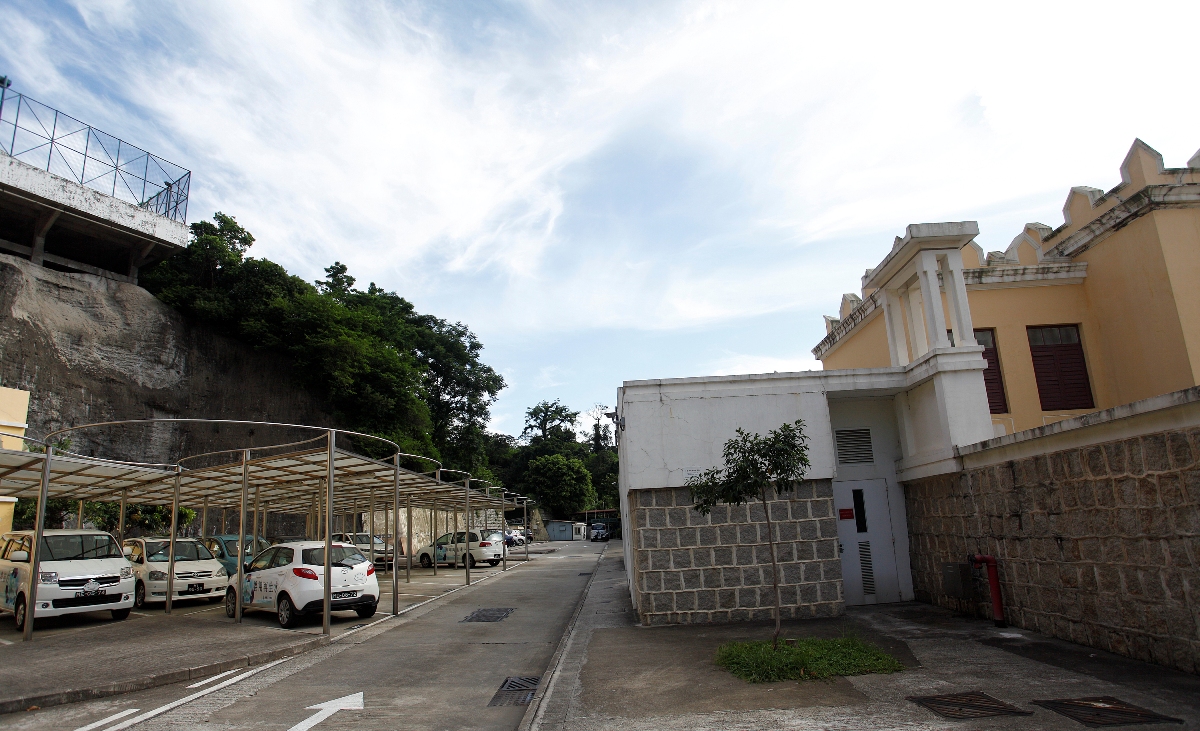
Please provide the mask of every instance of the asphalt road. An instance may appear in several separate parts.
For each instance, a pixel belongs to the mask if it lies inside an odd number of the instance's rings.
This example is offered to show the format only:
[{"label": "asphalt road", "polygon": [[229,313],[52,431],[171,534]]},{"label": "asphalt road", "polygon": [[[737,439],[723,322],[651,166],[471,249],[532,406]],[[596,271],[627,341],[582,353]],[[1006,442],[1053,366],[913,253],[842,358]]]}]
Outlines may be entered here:
[{"label": "asphalt road", "polygon": [[[372,729],[516,729],[526,707],[487,705],[507,676],[541,677],[576,607],[604,544],[568,543],[561,550],[394,619],[377,616],[366,626],[344,634],[334,644],[273,665],[238,671],[196,687],[190,683],[0,717],[1,728],[103,731],[176,729],[337,730],[368,731]],[[467,615],[484,607],[514,610],[500,622],[462,622]],[[332,705],[362,708],[310,708],[346,698]]]}]

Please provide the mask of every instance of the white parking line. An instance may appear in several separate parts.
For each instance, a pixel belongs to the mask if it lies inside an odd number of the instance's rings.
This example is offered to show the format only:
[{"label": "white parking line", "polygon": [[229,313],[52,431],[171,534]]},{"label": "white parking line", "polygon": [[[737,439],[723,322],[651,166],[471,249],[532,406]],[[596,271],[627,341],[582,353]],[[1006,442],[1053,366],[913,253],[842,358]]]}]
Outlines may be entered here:
[{"label": "white parking line", "polygon": [[107,731],[120,731],[159,715],[204,696],[222,689],[292,658],[285,658],[255,668],[222,682],[142,714],[136,716],[106,730]]},{"label": "white parking line", "polygon": [[136,708],[130,708],[117,713],[111,716],[76,729],[74,731],[92,731],[111,722],[115,721],[139,710]]},{"label": "white parking line", "polygon": [[186,687],[189,689],[201,687],[238,671],[240,668],[224,672],[188,686]]},{"label": "white parking line", "polygon": [[10,645],[15,644],[11,641],[5,640],[4,639],[0,639],[0,644],[6,645]]}]

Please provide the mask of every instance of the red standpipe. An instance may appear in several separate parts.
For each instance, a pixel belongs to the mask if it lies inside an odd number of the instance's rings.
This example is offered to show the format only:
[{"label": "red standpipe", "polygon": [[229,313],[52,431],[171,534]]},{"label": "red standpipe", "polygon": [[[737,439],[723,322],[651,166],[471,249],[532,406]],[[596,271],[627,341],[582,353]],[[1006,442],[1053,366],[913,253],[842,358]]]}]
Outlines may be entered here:
[{"label": "red standpipe", "polygon": [[997,561],[995,557],[990,555],[970,555],[967,560],[976,568],[986,564],[987,569],[995,626],[1003,628],[1007,626],[1004,615],[998,571]]}]

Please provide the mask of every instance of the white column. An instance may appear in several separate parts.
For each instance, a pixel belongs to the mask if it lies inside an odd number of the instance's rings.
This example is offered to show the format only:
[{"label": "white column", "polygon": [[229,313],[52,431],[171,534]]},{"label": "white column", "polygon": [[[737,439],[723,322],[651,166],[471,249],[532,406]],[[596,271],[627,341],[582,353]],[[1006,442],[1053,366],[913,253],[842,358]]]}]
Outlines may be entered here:
[{"label": "white column", "polygon": [[883,289],[885,323],[889,346],[891,366],[903,366],[909,364],[909,352],[907,338],[903,318],[903,306],[896,290]]},{"label": "white column", "polygon": [[928,351],[922,303],[920,291],[907,288],[901,292],[901,299],[906,323],[908,327],[911,347],[912,360],[918,359]]},{"label": "white column", "polygon": [[949,250],[941,263],[941,270],[956,346],[973,346],[977,344],[973,336],[973,326],[965,284],[960,250]]},{"label": "white column", "polygon": [[930,348],[946,348],[950,347],[939,285],[937,276],[938,272],[937,251],[926,250],[920,252],[917,264],[918,278],[924,304],[924,323],[928,332]]}]

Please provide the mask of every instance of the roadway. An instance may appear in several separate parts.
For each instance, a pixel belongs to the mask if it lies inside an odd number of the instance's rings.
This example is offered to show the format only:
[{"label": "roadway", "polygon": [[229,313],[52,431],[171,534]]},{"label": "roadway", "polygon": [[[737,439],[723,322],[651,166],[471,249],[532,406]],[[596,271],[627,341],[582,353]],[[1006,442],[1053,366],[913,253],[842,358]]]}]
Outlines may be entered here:
[{"label": "roadway", "polygon": [[[396,618],[378,615],[370,620],[347,621],[333,644],[271,665],[238,670],[221,677],[173,685],[102,699],[1,716],[0,725],[7,729],[86,731],[229,729],[317,731],[386,729],[509,730],[518,727],[526,706],[488,706],[506,677],[542,677],[594,569],[604,544],[562,543],[563,548],[471,587],[437,599],[447,589],[445,573],[461,578],[462,571],[441,571],[425,593],[414,580],[404,603],[411,606],[421,592],[434,600]],[[478,609],[513,609],[499,622],[462,622]]]}]

